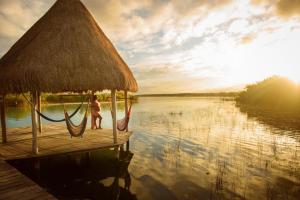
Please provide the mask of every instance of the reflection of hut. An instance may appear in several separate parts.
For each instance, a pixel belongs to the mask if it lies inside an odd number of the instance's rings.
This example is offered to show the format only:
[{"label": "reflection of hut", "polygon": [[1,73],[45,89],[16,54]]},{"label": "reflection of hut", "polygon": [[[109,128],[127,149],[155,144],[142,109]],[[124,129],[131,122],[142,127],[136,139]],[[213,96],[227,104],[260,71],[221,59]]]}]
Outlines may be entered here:
[{"label": "reflection of hut", "polygon": [[120,151],[118,157],[114,150],[105,149],[100,151],[95,151],[88,153],[82,153],[71,155],[65,155],[50,157],[45,157],[38,159],[40,164],[38,169],[34,168],[36,158],[32,159],[16,160],[9,161],[10,164],[15,167],[27,176],[34,180],[40,185],[60,197],[66,199],[117,199],[113,197],[119,196],[123,199],[136,199],[136,195],[130,191],[131,176],[128,169],[133,156],[133,153],[129,151]]},{"label": "reflection of hut", "polygon": [[54,93],[63,92],[71,92],[80,93],[90,91],[94,91],[111,90],[112,99],[113,127],[114,140],[116,140],[116,90],[124,90],[127,97],[127,91],[135,92],[138,88],[137,83],[132,73],[126,64],[112,44],[102,31],[92,16],[82,3],[78,0],[58,0],[45,15],[28,30],[11,48],[0,60],[0,92],[3,98],[1,105],[2,139],[6,143],[5,106],[5,94],[12,93],[21,93],[30,92],[32,99],[32,122],[33,144],[33,152],[38,154],[37,137],[37,121],[36,111],[41,91]]}]

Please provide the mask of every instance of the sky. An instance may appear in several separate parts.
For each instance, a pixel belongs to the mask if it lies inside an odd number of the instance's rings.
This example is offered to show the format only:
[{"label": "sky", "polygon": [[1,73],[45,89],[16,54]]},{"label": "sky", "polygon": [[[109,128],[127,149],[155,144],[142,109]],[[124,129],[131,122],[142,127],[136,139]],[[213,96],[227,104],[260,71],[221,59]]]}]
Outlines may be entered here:
[{"label": "sky", "polygon": [[[165,93],[233,91],[241,89],[247,84],[259,81],[273,75],[279,75],[287,77],[300,84],[300,0],[164,0],[81,0],[90,11],[103,31],[110,39],[132,71],[139,85],[139,93]],[[52,6],[55,0],[0,0],[0,56],[2,57],[19,38]]]}]

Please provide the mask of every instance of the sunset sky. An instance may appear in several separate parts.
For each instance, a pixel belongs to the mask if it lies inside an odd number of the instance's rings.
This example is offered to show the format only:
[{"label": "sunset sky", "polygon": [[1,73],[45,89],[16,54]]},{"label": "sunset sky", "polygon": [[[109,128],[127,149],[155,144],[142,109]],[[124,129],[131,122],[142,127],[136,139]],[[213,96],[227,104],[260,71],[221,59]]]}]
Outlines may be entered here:
[{"label": "sunset sky", "polygon": [[[132,70],[138,82],[140,88],[139,93],[207,92],[239,89],[246,84],[261,80],[272,75],[282,75],[300,83],[300,0],[194,0],[142,0],[138,1],[120,0],[81,0],[91,12],[102,29],[112,42]],[[0,0],[0,56],[4,55],[7,51],[53,4],[55,0]]]}]

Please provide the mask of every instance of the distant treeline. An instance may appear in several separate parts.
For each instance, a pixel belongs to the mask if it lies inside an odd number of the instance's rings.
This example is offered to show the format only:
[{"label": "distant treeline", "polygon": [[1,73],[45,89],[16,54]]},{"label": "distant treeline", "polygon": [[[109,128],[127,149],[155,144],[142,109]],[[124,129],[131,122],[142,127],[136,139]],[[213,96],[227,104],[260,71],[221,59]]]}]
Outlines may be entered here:
[{"label": "distant treeline", "polygon": [[[42,103],[44,104],[65,103],[77,103],[88,100],[88,96],[86,95],[75,95],[70,93],[68,94],[58,94],[42,93],[41,98]],[[6,98],[6,104],[9,106],[25,106],[28,104],[25,98],[26,97],[29,101],[30,97],[29,93],[27,93],[23,95],[19,94],[10,94],[6,95],[5,100]],[[99,93],[101,94],[96,94],[100,102],[109,102],[111,97],[110,93]],[[116,96],[117,100],[124,100],[124,93],[122,92],[117,92]],[[137,97],[133,96],[134,95],[129,94],[129,98],[135,101]]]},{"label": "distant treeline", "polygon": [[218,93],[183,93],[165,94],[142,94],[136,96],[140,97],[235,97],[240,93],[236,92],[220,92]]},{"label": "distant treeline", "polygon": [[245,90],[238,95],[236,99],[238,104],[250,106],[257,106],[264,107],[270,109],[282,111],[293,112],[300,112],[300,85],[293,82],[285,78],[277,76],[273,76],[262,81],[254,84],[248,85]]}]

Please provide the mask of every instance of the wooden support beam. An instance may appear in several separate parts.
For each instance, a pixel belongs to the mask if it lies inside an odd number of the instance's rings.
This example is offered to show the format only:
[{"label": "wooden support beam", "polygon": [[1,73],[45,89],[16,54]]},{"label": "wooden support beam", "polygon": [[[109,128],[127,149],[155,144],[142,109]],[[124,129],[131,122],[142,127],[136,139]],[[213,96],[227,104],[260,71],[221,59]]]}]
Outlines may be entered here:
[{"label": "wooden support beam", "polygon": [[37,132],[37,116],[36,112],[37,106],[37,92],[35,91],[31,93],[31,109],[32,125],[32,153],[34,154],[38,154],[38,149]]},{"label": "wooden support beam", "polygon": [[91,117],[90,115],[91,121],[90,125],[91,123],[91,129],[93,129],[93,121],[92,112],[93,114],[92,110],[93,96],[96,94],[94,93],[96,92],[92,91],[90,97],[90,102],[91,104],[90,109]]},{"label": "wooden support beam", "polygon": [[[40,113],[42,112],[41,107],[41,94],[39,91],[37,94],[37,108]],[[42,127],[41,116],[39,115],[37,116],[38,124],[38,128],[40,133],[42,133]]]},{"label": "wooden support beam", "polygon": [[120,157],[120,155],[119,146],[115,147],[114,146],[115,155],[118,160]]},{"label": "wooden support beam", "polygon": [[0,107],[1,119],[2,135],[2,143],[6,143],[7,141],[7,135],[6,122],[5,101],[5,95],[1,95],[0,104],[1,104]]},{"label": "wooden support beam", "polygon": [[126,151],[128,152],[130,148],[129,138],[128,141],[126,143]]},{"label": "wooden support beam", "polygon": [[[124,90],[124,94],[125,104],[125,116],[127,119],[128,111],[128,94],[127,90]],[[127,133],[128,131],[128,126],[127,124],[126,131]]]},{"label": "wooden support beam", "polygon": [[112,115],[113,131],[113,135],[114,143],[117,143],[117,122],[116,115],[117,111],[116,104],[116,91],[114,88],[112,91],[111,89],[111,93],[112,109]]}]

